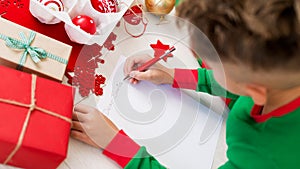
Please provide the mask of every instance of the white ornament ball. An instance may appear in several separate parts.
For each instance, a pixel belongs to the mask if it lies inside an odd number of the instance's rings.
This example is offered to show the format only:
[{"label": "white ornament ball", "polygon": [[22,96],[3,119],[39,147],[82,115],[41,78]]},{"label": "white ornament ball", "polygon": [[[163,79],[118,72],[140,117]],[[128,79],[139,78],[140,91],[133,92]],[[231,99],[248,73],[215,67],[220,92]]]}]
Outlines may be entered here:
[{"label": "white ornament ball", "polygon": [[64,10],[64,6],[62,1],[60,0],[38,0],[38,1],[50,9],[54,11],[62,11]]}]

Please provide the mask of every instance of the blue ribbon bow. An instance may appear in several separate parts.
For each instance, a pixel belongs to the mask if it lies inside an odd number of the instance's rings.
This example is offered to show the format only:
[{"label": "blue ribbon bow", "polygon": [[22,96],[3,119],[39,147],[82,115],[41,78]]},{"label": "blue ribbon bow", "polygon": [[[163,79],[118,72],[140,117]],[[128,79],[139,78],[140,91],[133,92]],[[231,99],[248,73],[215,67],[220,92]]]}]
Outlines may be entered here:
[{"label": "blue ribbon bow", "polygon": [[27,58],[28,53],[34,63],[38,63],[42,60],[40,59],[50,58],[64,64],[67,64],[68,61],[65,59],[54,55],[50,53],[48,53],[43,49],[36,47],[32,47],[31,44],[33,41],[36,35],[36,33],[32,31],[31,31],[28,40],[26,37],[24,33],[22,32],[19,33],[21,40],[19,40],[0,34],[0,39],[1,39],[5,40],[6,44],[5,42],[6,46],[7,46],[14,49],[18,49],[22,50],[23,49],[25,50],[22,55],[20,61],[19,65],[22,67],[25,63]]}]

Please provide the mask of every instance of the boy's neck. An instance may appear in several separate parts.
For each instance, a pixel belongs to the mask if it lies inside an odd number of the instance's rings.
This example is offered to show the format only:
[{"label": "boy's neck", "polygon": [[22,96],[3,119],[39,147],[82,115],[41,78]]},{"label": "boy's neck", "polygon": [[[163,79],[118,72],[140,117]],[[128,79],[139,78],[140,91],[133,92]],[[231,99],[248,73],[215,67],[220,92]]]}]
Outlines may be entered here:
[{"label": "boy's neck", "polygon": [[267,114],[283,106],[300,97],[300,86],[298,87],[293,88],[286,90],[274,90],[268,91],[266,102],[262,111],[262,115],[265,114]]}]

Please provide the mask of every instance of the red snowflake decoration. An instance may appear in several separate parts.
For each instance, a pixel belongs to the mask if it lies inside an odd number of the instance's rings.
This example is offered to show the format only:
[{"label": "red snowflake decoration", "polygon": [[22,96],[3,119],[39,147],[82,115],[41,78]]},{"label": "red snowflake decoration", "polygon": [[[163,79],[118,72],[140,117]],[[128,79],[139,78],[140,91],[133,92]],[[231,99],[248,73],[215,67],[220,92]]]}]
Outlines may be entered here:
[{"label": "red snowflake decoration", "polygon": [[105,42],[103,46],[109,50],[114,51],[115,47],[113,43],[113,41],[115,41],[117,37],[117,35],[116,34],[112,32],[109,36],[107,40]]},{"label": "red snowflake decoration", "polygon": [[76,65],[74,68],[74,75],[72,78],[71,76],[67,74],[68,79],[69,79],[68,83],[73,84],[71,85],[76,86],[79,88],[79,92],[82,97],[84,97],[88,96],[91,92],[93,93],[97,90],[93,89],[95,88],[94,80],[95,82],[95,71],[97,67],[98,69],[98,64],[103,64],[106,62],[101,58],[102,54],[101,51],[103,47],[99,45],[95,44],[94,45],[86,46],[83,48],[77,60]]},{"label": "red snowflake decoration", "polygon": [[104,47],[108,50],[114,50],[115,48],[113,41],[115,41],[117,37],[115,33],[112,32],[109,36],[105,43],[101,46],[97,44],[89,45],[84,46],[80,54],[80,57],[77,58],[76,65],[74,68],[74,77],[70,76],[70,74],[66,74],[66,75],[68,79],[68,83],[79,88],[79,94],[83,97],[87,97],[90,93],[94,93],[97,97],[103,95],[103,88],[100,86],[104,85],[105,81],[105,77],[102,75],[95,75],[95,70],[98,68],[99,64],[104,64],[105,62],[106,61],[101,58],[102,54],[101,52]]},{"label": "red snowflake decoration", "polygon": [[82,97],[85,97],[89,95],[91,90],[93,90],[93,83],[94,71],[93,73],[92,69],[82,69],[82,67],[78,66],[76,66],[74,70],[74,74],[72,85],[74,86],[78,86],[79,88],[79,92]]},{"label": "red snowflake decoration", "polygon": [[[149,45],[153,48],[154,52],[154,56],[156,57],[159,57],[165,53],[169,48],[170,50],[170,45],[166,45],[164,44],[159,40],[158,39],[156,44],[151,44]],[[174,56],[170,53],[171,54],[167,55],[168,56],[164,58],[165,63],[169,57],[173,57]]]},{"label": "red snowflake decoration", "polygon": [[121,23],[120,20],[116,25],[116,27],[120,27]]}]

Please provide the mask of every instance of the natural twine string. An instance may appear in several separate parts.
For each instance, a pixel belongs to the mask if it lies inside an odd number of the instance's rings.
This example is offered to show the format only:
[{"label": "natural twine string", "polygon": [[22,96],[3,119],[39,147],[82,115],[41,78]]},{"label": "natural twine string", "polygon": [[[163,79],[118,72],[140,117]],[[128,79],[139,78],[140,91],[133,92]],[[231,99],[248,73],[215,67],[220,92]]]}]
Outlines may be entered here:
[{"label": "natural twine string", "polygon": [[73,122],[71,120],[71,119],[56,113],[42,108],[37,106],[36,106],[35,102],[36,102],[35,96],[36,84],[36,75],[32,75],[31,90],[31,100],[30,104],[26,104],[11,100],[0,98],[0,102],[1,102],[17,106],[29,108],[24,122],[23,125],[21,132],[19,136],[18,141],[15,147],[12,151],[8,156],[4,162],[4,164],[6,164],[10,161],[20,148],[24,139],[24,138],[29,121],[31,115],[34,110],[37,110],[44,113],[61,119],[69,123]]},{"label": "natural twine string", "polygon": [[129,6],[125,3],[121,2],[120,4],[123,4],[129,8],[127,9],[133,13],[133,15],[134,15],[140,19],[141,19],[141,21],[144,26],[143,30],[140,34],[136,35],[134,35],[128,31],[127,26],[126,21],[124,21],[124,27],[126,32],[131,36],[135,38],[137,38],[141,36],[145,33],[147,26],[149,22],[148,18],[146,17],[144,9],[143,10],[142,6],[140,6],[137,0],[135,2],[138,8],[140,8],[140,9],[142,12],[141,16],[137,14],[132,10],[130,6]]}]

